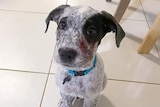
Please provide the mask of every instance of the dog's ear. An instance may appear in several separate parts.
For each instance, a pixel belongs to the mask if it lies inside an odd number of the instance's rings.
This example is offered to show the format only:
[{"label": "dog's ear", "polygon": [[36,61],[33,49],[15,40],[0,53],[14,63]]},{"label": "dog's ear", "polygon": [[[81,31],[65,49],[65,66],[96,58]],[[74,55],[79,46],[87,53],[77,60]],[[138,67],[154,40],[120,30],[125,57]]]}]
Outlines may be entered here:
[{"label": "dog's ear", "polygon": [[50,12],[48,16],[45,21],[46,23],[46,27],[45,34],[47,32],[49,25],[50,21],[56,21],[54,22],[58,23],[58,21],[61,15],[62,15],[65,8],[70,7],[69,5],[61,5],[59,6]]},{"label": "dog's ear", "polygon": [[104,25],[105,33],[110,32],[112,31],[116,33],[115,35],[116,45],[118,48],[120,45],[120,43],[123,38],[124,38],[125,34],[125,33],[122,28],[112,15],[104,11],[101,12],[104,17],[105,17],[104,21]]}]

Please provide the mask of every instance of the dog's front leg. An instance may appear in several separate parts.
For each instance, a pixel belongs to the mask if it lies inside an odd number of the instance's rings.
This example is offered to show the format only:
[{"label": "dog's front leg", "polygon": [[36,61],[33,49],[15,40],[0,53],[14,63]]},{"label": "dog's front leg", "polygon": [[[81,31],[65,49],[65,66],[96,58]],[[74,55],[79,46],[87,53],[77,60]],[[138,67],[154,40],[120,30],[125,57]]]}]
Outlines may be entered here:
[{"label": "dog's front leg", "polygon": [[86,99],[88,98],[84,99],[83,107],[97,107],[98,99],[99,101],[99,95],[98,97],[91,99]]},{"label": "dog's front leg", "polygon": [[74,97],[67,95],[66,95],[63,93],[61,93],[62,98],[61,98],[59,102],[58,107],[72,107],[72,102],[74,101]]}]

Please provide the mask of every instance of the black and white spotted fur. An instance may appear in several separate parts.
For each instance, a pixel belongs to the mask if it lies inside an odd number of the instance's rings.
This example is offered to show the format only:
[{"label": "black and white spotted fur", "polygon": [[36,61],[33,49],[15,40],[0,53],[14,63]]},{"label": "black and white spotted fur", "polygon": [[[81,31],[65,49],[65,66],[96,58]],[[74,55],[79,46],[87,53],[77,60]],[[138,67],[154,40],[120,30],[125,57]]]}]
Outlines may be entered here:
[{"label": "black and white spotted fur", "polygon": [[[46,21],[47,26],[46,31],[47,31],[50,21],[55,21],[58,25],[56,33],[57,37],[56,45],[54,53],[54,57],[59,66],[57,70],[56,77],[56,84],[60,89],[62,98],[60,101],[59,107],[72,107],[73,100],[76,98],[80,98],[84,99],[83,107],[96,107],[97,102],[100,94],[106,85],[106,74],[105,76],[102,60],[96,52],[101,40],[105,35],[108,32],[112,31],[116,33],[115,38],[117,47],[119,47],[121,41],[125,35],[124,31],[114,18],[108,13],[104,11],[100,12],[90,7],[86,6],[74,6],[72,7],[68,5],[61,5],[52,11],[47,18]],[[96,55],[97,61],[95,67],[87,75],[79,76],[73,76],[67,72],[69,68],[76,71],[76,72],[83,71],[93,66],[93,61]]]}]

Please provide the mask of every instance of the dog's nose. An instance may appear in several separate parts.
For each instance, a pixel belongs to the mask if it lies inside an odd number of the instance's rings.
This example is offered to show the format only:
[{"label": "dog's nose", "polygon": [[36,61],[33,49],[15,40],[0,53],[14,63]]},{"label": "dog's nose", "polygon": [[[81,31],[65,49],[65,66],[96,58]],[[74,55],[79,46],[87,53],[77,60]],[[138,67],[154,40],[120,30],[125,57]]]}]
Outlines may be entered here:
[{"label": "dog's nose", "polygon": [[62,61],[66,63],[68,63],[72,62],[75,58],[77,54],[78,53],[74,50],[69,48],[60,48],[59,50],[59,54]]}]

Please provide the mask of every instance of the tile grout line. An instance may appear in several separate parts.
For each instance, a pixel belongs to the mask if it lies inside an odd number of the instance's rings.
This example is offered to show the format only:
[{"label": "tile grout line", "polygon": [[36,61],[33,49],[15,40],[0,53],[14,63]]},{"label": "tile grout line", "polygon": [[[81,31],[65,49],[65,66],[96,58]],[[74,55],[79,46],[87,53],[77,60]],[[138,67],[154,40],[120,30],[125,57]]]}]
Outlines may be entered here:
[{"label": "tile grout line", "polygon": [[115,79],[108,78],[108,80],[115,81],[125,82],[132,83],[136,83],[143,84],[152,85],[156,85],[160,86],[160,83],[156,83],[146,82],[137,81],[127,80]]},{"label": "tile grout line", "polygon": [[49,70],[46,81],[43,92],[42,97],[40,103],[40,107],[42,107],[42,105],[44,97],[46,90],[49,78],[49,75],[52,73],[50,73],[53,61],[53,55],[52,58],[50,65]]},{"label": "tile grout line", "polygon": [[44,14],[49,14],[46,12],[40,12],[28,11],[16,10],[10,10],[4,9],[0,9],[0,11],[15,12],[24,13],[31,13]]},{"label": "tile grout line", "polygon": [[148,27],[149,28],[150,28],[148,19],[147,18],[146,13],[143,7],[141,0],[139,0],[140,3],[145,17]]},{"label": "tile grout line", "polygon": [[120,20],[125,20],[138,21],[143,21],[144,22],[145,21],[146,23],[146,20],[134,19],[129,19],[123,18]]},{"label": "tile grout line", "polygon": [[42,104],[44,97],[47,85],[49,77],[49,73],[48,73],[45,84],[42,95],[40,103],[40,107],[42,107]]},{"label": "tile grout line", "polygon": [[[148,27],[150,30],[149,19],[148,21],[147,16],[142,4],[141,0],[139,0],[140,3],[145,17]],[[156,52],[160,59],[160,54],[158,53],[158,49],[157,44],[155,44]]]},{"label": "tile grout line", "polygon": [[[12,12],[16,12],[27,13],[31,13],[44,14],[48,14],[50,13],[44,12],[40,12],[32,11],[28,11],[18,10],[14,10],[4,9],[0,9],[0,11],[5,11]],[[66,0],[65,5],[69,4],[68,3],[68,0]]]},{"label": "tile grout line", "polygon": [[55,73],[50,73],[50,75],[55,75]]},{"label": "tile grout line", "polygon": [[30,73],[41,74],[49,74],[47,73],[39,72],[33,71],[21,70],[12,69],[8,69],[0,68],[0,70],[8,71],[15,72]]}]

